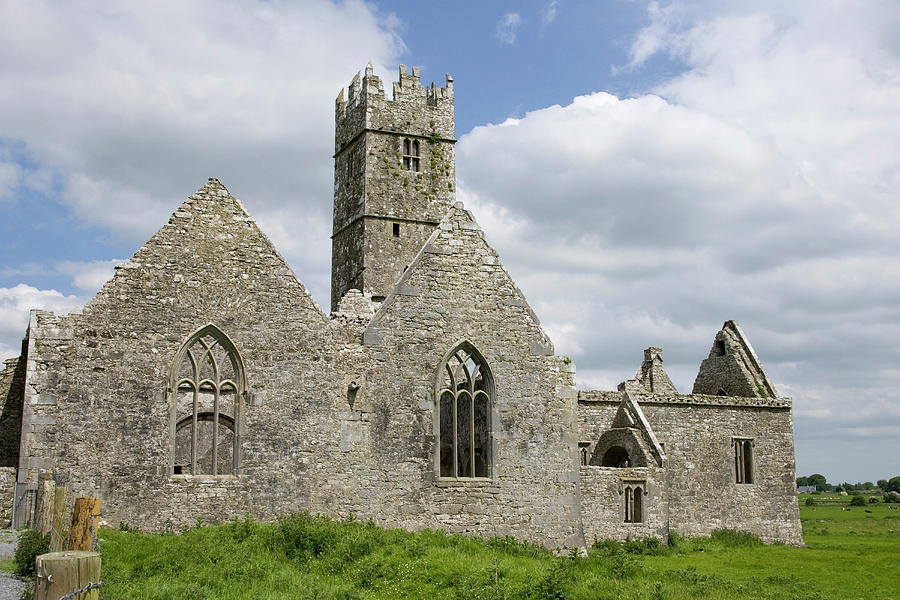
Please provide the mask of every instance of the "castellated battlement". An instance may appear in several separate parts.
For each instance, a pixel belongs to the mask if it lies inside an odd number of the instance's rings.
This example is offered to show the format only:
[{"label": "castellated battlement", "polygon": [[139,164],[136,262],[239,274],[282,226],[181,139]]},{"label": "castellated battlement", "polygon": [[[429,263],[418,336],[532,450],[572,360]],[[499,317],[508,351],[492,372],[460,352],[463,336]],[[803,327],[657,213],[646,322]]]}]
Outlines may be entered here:
[{"label": "castellated battlement", "polygon": [[392,83],[393,98],[388,100],[381,77],[376,76],[370,62],[363,72],[356,73],[346,91],[342,89],[335,100],[335,153],[337,154],[363,130],[398,131],[427,138],[439,138],[450,141],[455,140],[453,92],[453,78],[446,73],[444,87],[436,87],[433,82],[428,86],[422,86],[419,67],[399,65],[399,80]]}]

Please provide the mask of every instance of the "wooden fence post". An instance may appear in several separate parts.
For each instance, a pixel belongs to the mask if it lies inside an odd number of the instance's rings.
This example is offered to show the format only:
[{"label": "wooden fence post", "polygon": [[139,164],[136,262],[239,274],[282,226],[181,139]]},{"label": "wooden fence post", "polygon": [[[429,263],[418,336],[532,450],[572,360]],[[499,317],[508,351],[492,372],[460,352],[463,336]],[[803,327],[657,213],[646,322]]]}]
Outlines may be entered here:
[{"label": "wooden fence post", "polygon": [[37,492],[37,498],[34,525],[34,529],[42,535],[46,535],[50,533],[52,524],[53,505],[55,493],[55,483],[52,479],[52,472],[42,472],[39,476],[39,482]]},{"label": "wooden fence post", "polygon": [[69,533],[68,550],[91,550],[93,536],[99,535],[97,518],[100,513],[102,502],[101,498],[79,497],[75,500]]},{"label": "wooden fence post", "polygon": [[[56,600],[91,583],[100,583],[101,554],[96,552],[76,551],[67,551],[44,554],[36,557],[35,562],[36,567],[35,580],[34,600]],[[92,589],[78,596],[78,600],[99,600],[99,590]]]},{"label": "wooden fence post", "polygon": [[68,492],[67,487],[56,487],[54,496],[50,548],[50,552],[57,552],[65,550],[65,539],[68,533],[68,529],[66,519],[66,507]]}]

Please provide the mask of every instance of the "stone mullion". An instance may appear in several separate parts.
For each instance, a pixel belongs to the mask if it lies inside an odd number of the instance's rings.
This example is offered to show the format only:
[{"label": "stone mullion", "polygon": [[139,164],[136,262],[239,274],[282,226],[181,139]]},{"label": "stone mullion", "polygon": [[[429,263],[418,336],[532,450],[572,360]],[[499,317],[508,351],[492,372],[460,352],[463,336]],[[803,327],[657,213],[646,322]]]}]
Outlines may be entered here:
[{"label": "stone mullion", "polygon": [[[469,419],[470,423],[469,438],[469,456],[470,467],[469,472],[471,477],[475,477],[476,474],[475,469],[475,415],[474,394],[470,393],[468,401],[469,405]],[[473,388],[473,386],[470,381],[470,388]]]},{"label": "stone mullion", "polygon": [[214,385],[214,398],[213,415],[212,438],[212,474],[217,476],[218,441],[219,401],[219,389],[218,385]]},{"label": "stone mullion", "polygon": [[452,393],[453,400],[452,407],[453,441],[453,446],[452,450],[453,460],[453,477],[459,477],[458,464],[458,423],[457,425],[458,417],[457,408],[458,400],[457,394],[454,390]]},{"label": "stone mullion", "polygon": [[199,388],[195,380],[192,384],[193,394],[193,399],[191,437],[191,474],[193,475],[197,473],[197,460],[198,414]]}]

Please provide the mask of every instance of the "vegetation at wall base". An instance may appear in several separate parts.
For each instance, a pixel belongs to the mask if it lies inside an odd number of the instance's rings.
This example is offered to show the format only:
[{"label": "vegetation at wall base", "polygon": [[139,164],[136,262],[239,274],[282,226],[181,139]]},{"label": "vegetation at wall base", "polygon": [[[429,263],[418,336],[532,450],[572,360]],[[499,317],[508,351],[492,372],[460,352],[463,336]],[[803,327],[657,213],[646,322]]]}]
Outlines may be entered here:
[{"label": "vegetation at wall base", "polygon": [[896,584],[900,577],[896,556],[900,553],[900,512],[883,503],[848,509],[847,496],[816,496],[816,506],[804,506],[805,496],[799,502],[808,549],[763,544],[756,538],[740,531],[718,530],[709,537],[686,539],[672,533],[669,546],[655,540],[599,541],[588,548],[586,558],[575,552],[559,556],[541,547],[505,537],[486,540],[437,531],[411,532],[381,529],[372,523],[353,520],[337,521],[307,514],[292,515],[273,523],[260,523],[246,518],[219,525],[193,528],[178,534],[154,534],[102,529],[104,599],[186,599],[291,598],[380,599],[411,598],[565,600],[629,597],[659,600],[749,598],[815,600],[857,598],[900,599]]},{"label": "vegetation at wall base", "polygon": [[35,559],[36,557],[49,551],[50,535],[41,535],[38,531],[26,530],[19,534],[17,547],[14,555],[15,573],[21,576],[33,576],[35,569]]}]

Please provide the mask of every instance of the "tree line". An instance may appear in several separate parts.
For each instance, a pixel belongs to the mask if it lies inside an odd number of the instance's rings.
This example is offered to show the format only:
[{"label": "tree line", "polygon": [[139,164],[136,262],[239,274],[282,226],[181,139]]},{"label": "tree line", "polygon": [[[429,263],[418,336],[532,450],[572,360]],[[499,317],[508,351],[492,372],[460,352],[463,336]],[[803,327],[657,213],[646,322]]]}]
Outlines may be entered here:
[{"label": "tree line", "polygon": [[811,475],[797,478],[797,486],[815,486],[817,491],[824,492],[863,492],[868,491],[875,492],[879,491],[900,493],[900,476],[895,476],[889,479],[881,479],[874,483],[870,482],[861,482],[853,483],[845,482],[838,484],[834,484],[828,483],[825,476],[820,474],[813,474]]}]

